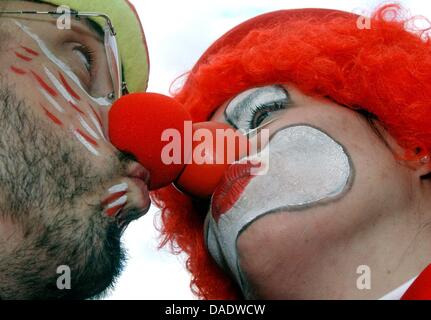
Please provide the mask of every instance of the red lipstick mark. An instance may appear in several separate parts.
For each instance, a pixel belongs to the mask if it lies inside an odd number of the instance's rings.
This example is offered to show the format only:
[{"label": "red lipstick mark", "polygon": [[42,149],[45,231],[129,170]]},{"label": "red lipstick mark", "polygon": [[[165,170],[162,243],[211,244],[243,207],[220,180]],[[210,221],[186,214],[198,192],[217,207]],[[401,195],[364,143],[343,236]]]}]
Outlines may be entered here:
[{"label": "red lipstick mark", "polygon": [[39,53],[27,47],[23,46],[20,47],[25,50],[28,53],[34,56],[39,56]]},{"label": "red lipstick mark", "polygon": [[79,129],[75,130],[88,142],[94,146],[98,146],[97,142],[92,138],[83,132],[83,131]]},{"label": "red lipstick mark", "polygon": [[232,164],[225,173],[220,183],[213,194],[211,212],[217,223],[222,214],[226,213],[238,200],[246,187],[253,177],[251,174],[251,168],[259,168],[261,164],[254,164],[250,162],[245,163]]},{"label": "red lipstick mark", "polygon": [[16,57],[17,57],[24,61],[29,62],[33,60],[33,59],[24,55],[20,54],[20,53],[15,51],[15,53]]},{"label": "red lipstick mark", "polygon": [[10,68],[12,72],[16,73],[14,74],[22,75],[27,74],[25,73],[27,72],[22,69],[12,66]]},{"label": "red lipstick mark", "polygon": [[59,72],[60,79],[63,85],[71,96],[77,100],[79,101],[81,100],[80,96],[76,93],[68,83],[62,73]]},{"label": "red lipstick mark", "polygon": [[39,75],[32,71],[31,72],[38,82],[40,86],[52,96],[55,97],[59,94],[43,80]]},{"label": "red lipstick mark", "polygon": [[41,104],[41,106],[44,110],[46,115],[47,115],[50,120],[51,120],[56,124],[60,126],[64,125],[63,124],[57,117],[50,112]]},{"label": "red lipstick mark", "polygon": [[99,115],[95,110],[93,106],[90,103],[89,105],[93,113],[97,119],[99,123],[100,127],[104,127],[102,125],[102,121]]},{"label": "red lipstick mark", "polygon": [[69,103],[71,106],[73,108],[77,111],[83,115],[85,115],[85,114],[77,105],[70,101],[69,102]]}]

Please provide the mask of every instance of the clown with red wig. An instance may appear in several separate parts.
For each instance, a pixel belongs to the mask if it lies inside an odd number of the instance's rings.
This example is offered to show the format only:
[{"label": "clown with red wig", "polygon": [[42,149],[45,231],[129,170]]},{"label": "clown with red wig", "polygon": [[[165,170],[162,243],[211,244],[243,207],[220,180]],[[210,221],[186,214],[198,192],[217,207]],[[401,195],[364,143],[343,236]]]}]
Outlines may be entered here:
[{"label": "clown with red wig", "polygon": [[257,155],[249,155],[230,166],[211,199],[200,199],[185,194],[172,186],[153,192],[153,198],[162,211],[164,243],[188,254],[187,267],[192,275],[191,289],[202,299],[256,298],[265,299],[424,299],[430,297],[431,229],[431,190],[429,154],[431,145],[431,42],[425,31],[411,29],[414,18],[403,17],[403,10],[396,5],[385,5],[366,18],[342,11],[319,9],[283,10],[255,17],[232,29],[214,43],[201,57],[174,98],[190,112],[194,121],[211,121],[225,123],[244,132],[253,133],[251,139],[256,139],[264,127],[269,133],[269,142],[259,148],[269,153],[264,174],[250,175],[246,165]]}]

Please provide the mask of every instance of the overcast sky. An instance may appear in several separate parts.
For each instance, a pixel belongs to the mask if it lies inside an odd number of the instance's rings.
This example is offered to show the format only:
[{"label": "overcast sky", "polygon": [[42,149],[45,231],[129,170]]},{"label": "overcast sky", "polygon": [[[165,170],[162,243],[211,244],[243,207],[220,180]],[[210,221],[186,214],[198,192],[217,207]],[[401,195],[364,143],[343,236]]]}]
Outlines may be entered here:
[{"label": "overcast sky", "polygon": [[[259,14],[281,9],[312,7],[337,9],[365,14],[381,2],[373,0],[326,1],[318,0],[205,0],[131,0],[135,5],[142,19],[149,49],[151,66],[149,91],[168,94],[170,85],[174,79],[190,69],[198,58],[213,41],[240,22]],[[157,209],[153,208],[146,216],[131,224],[125,234],[123,240],[129,252],[129,262],[114,291],[109,295],[108,299],[193,299],[189,286],[190,277],[184,267],[183,257],[173,256],[166,250],[157,250],[157,233],[154,225],[157,221]],[[431,6],[424,0],[399,1],[415,14],[421,14],[431,18]]]}]

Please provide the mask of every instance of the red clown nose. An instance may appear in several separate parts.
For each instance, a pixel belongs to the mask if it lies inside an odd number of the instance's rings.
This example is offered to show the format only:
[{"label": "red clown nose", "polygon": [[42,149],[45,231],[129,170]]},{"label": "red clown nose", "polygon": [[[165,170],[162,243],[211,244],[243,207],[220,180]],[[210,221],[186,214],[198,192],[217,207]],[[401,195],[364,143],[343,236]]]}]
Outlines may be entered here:
[{"label": "red clown nose", "polygon": [[247,153],[249,148],[247,138],[242,134],[232,128],[231,126],[224,123],[210,121],[206,122],[193,123],[192,136],[185,139],[192,140],[192,155],[190,159],[175,184],[179,189],[194,196],[205,198],[211,196],[219,183],[228,167],[235,161]]},{"label": "red clown nose", "polygon": [[111,143],[119,150],[133,154],[142,165],[148,169],[151,175],[150,190],[155,190],[175,182],[176,186],[183,191],[199,197],[207,197],[211,195],[219,182],[228,166],[248,151],[248,143],[247,138],[227,125],[222,123],[210,122],[196,123],[192,125],[190,115],[181,104],[166,96],[154,93],[137,93],[127,95],[116,101],[109,111],[109,135]]}]

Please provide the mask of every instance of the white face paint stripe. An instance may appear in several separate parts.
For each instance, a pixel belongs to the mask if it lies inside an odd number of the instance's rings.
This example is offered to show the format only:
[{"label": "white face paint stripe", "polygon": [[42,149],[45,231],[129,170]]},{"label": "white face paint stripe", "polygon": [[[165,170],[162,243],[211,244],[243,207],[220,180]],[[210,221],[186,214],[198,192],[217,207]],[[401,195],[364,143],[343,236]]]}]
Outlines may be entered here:
[{"label": "white face paint stripe", "polygon": [[94,125],[97,129],[100,134],[101,137],[105,140],[106,140],[105,136],[101,127],[100,126],[99,122],[98,121],[93,114],[89,113],[89,116],[92,121]]},{"label": "white face paint stripe", "polygon": [[61,113],[65,113],[65,111],[54,98],[47,93],[43,89],[39,88],[39,92],[44,96],[55,109]]},{"label": "white face paint stripe", "polygon": [[121,197],[115,201],[109,204],[107,208],[110,209],[114,207],[122,205],[126,203],[128,198],[127,195],[125,195]]},{"label": "white face paint stripe", "polygon": [[127,190],[128,188],[128,184],[124,182],[124,183],[119,184],[115,185],[108,189],[108,192],[113,194],[114,193],[123,192]]},{"label": "white face paint stripe", "polygon": [[75,130],[74,129],[73,133],[78,140],[92,153],[97,156],[99,156],[99,152],[83,137],[80,133]]},{"label": "white face paint stripe", "polygon": [[73,98],[62,84],[51,72],[46,66],[44,66],[44,70],[47,76],[50,80],[51,82],[62,95],[66,101],[76,103],[75,99]]},{"label": "white face paint stripe", "polygon": [[40,49],[48,58],[52,62],[68,75],[71,80],[87,95],[89,99],[102,106],[110,106],[111,102],[105,98],[101,97],[102,98],[95,98],[90,95],[83,87],[78,77],[72,71],[69,66],[55,56],[49,49],[46,45],[39,37],[39,36],[31,32],[29,28],[16,20],[14,20],[15,24],[30,37],[36,42]]},{"label": "white face paint stripe", "polygon": [[99,140],[100,140],[100,138],[97,133],[93,130],[81,115],[79,115],[78,118],[80,122],[83,127],[94,139]]},{"label": "white face paint stripe", "polygon": [[[51,82],[57,89],[62,95],[66,101],[76,104],[76,100],[71,96],[67,90],[63,85],[49,69],[45,66],[44,65],[44,70],[47,76],[50,80]],[[82,117],[83,116],[79,116],[79,120],[84,129],[95,139],[98,140],[100,139],[99,135],[96,133]],[[102,137],[105,138],[102,130],[96,118],[90,113],[89,116],[93,123],[96,127]]]}]

